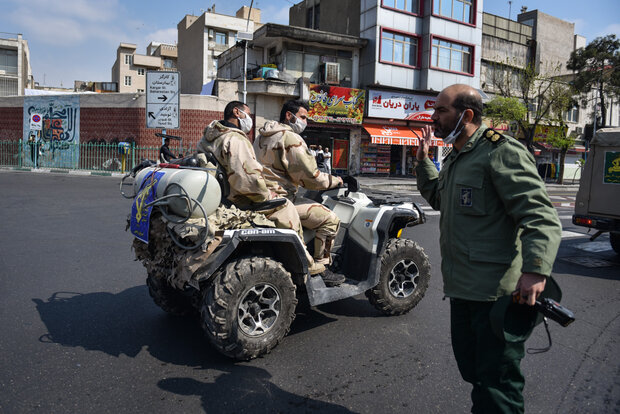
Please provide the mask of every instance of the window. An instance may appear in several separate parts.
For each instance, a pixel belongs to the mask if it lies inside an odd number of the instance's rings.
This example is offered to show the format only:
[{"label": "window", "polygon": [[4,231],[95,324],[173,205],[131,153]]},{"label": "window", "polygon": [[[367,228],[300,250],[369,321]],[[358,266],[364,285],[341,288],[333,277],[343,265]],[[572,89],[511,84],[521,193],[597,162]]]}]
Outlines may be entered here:
[{"label": "window", "polygon": [[228,43],[228,34],[224,32],[220,32],[216,31],[215,34],[215,43],[218,44],[223,45],[227,45]]},{"label": "window", "polygon": [[394,32],[383,30],[381,36],[381,61],[410,66],[417,66],[418,38]]},{"label": "window", "polygon": [[125,55],[125,64],[127,65],[131,65],[132,63],[132,55]]},{"label": "window", "polygon": [[470,24],[474,24],[474,0],[433,0],[433,14],[455,20]]},{"label": "window", "polygon": [[137,89],[137,92],[142,93],[146,92],[145,91],[144,89]]},{"label": "window", "polygon": [[563,119],[568,122],[572,122],[576,123],[579,122],[579,109],[576,105],[563,114]]},{"label": "window", "polygon": [[145,69],[143,68],[138,68],[137,70],[137,74],[141,76],[144,76],[145,74]]},{"label": "window", "polygon": [[319,30],[320,12],[320,4],[317,3],[313,6],[308,8],[306,12],[306,27],[309,28]]},{"label": "window", "polygon": [[473,47],[464,45],[437,38],[433,38],[432,43],[431,62],[431,66],[451,71],[473,74],[472,55]]},{"label": "window", "polygon": [[124,85],[127,86],[131,86],[131,76],[125,76],[124,79]]},{"label": "window", "polygon": [[419,14],[420,12],[419,4],[419,0],[383,0],[381,4],[385,7],[391,8],[404,11],[410,13],[415,14]]},{"label": "window", "polygon": [[163,67],[166,69],[172,69],[175,67],[174,60],[170,59],[164,59],[163,63]]},{"label": "window", "polygon": [[4,71],[8,74],[17,74],[18,59],[17,58],[17,50],[9,49],[0,49],[0,70]]}]

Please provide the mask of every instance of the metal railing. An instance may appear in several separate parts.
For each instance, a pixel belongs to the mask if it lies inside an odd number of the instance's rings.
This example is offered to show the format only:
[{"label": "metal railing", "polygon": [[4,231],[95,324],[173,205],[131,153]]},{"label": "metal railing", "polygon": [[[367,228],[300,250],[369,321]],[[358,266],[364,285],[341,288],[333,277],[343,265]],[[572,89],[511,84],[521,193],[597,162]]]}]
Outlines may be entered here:
[{"label": "metal railing", "polygon": [[[144,159],[149,159],[155,161],[159,159],[159,147],[146,147],[130,144],[127,151],[123,151],[117,143],[84,143],[76,144],[56,142],[45,142],[41,145],[22,141],[6,141],[0,140],[0,166],[22,168],[47,168],[55,170],[80,170],[110,172],[125,172],[130,170]],[[175,148],[171,151],[185,154],[191,149],[183,148]]]}]

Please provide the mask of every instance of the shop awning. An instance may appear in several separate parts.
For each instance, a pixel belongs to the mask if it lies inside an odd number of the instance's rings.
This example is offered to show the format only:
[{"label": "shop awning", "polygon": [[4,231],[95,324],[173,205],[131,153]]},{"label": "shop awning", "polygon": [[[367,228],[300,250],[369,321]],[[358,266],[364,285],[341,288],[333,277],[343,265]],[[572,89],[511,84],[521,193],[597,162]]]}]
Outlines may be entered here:
[{"label": "shop awning", "polygon": [[[363,124],[363,128],[367,131],[371,138],[371,143],[375,144],[392,145],[417,146],[419,145],[419,140],[422,136],[422,129],[413,127],[402,126],[383,124]],[[441,139],[432,138],[431,146],[446,146]]]}]

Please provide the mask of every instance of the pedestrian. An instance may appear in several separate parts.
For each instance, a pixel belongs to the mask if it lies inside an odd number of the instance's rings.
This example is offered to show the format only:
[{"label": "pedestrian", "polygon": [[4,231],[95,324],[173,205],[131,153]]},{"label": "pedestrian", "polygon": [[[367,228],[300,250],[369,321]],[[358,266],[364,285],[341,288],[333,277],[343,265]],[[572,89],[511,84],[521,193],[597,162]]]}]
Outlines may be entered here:
[{"label": "pedestrian", "polygon": [[[298,100],[289,100],[282,106],[280,117],[280,121],[268,121],[259,131],[259,135],[253,144],[258,159],[263,165],[266,178],[277,182],[285,191],[284,196],[293,202],[298,213],[303,227],[315,230],[314,249],[314,261],[328,266],[331,262],[331,247],[340,225],[340,220],[334,212],[320,203],[299,196],[298,191],[299,186],[312,190],[326,190],[342,186],[342,179],[320,171],[304,140],[300,135],[306,127],[308,107],[306,103]],[[336,286],[345,281],[344,276],[327,271],[320,275],[327,286]],[[317,152],[321,150],[320,145]]]},{"label": "pedestrian", "polygon": [[[168,163],[172,161],[175,157],[175,156],[169,148],[170,140],[169,138],[165,138],[164,143],[160,149],[160,160]],[[178,157],[181,158],[181,156]]]},{"label": "pedestrian", "polygon": [[318,145],[315,154],[315,158],[317,166],[319,171],[322,172],[326,173],[324,153],[321,145]]},{"label": "pedestrian", "polygon": [[[196,147],[200,159],[208,152],[212,153],[226,173],[230,190],[228,200],[239,207],[247,207],[276,198],[283,198],[280,194],[286,192],[280,188],[276,182],[266,180],[263,174],[263,167],[257,160],[251,143],[246,134],[251,131],[253,123],[249,106],[239,101],[232,101],[226,105],[224,112],[224,121],[214,121],[205,128],[202,138]],[[274,209],[264,210],[257,210],[275,223],[277,227],[295,230],[303,242],[303,231],[299,216],[293,205],[288,199],[285,204]],[[306,251],[310,275],[320,274],[325,271],[325,266],[319,263],[315,263],[312,256]],[[201,163],[206,165],[206,161],[202,159]]]},{"label": "pedestrian", "polygon": [[329,174],[331,174],[331,154],[328,147],[325,147],[324,150],[324,163],[326,171]]},{"label": "pedestrian", "polygon": [[[545,287],[546,281],[551,272],[561,238],[561,225],[536,168],[534,158],[521,143],[482,125],[482,101],[478,91],[466,85],[452,85],[441,91],[434,105],[433,126],[424,126],[416,157],[420,164],[416,167],[418,189],[433,208],[440,211],[440,244],[444,293],[450,300],[451,341],[458,368],[464,380],[472,384],[472,413],[522,413],[524,409],[523,395],[524,381],[519,364],[524,355],[524,343],[530,332],[510,341],[494,332],[490,325],[490,315],[494,307],[513,294],[523,306],[508,306],[505,318],[518,319],[532,318],[532,306]],[[427,155],[433,130],[436,137],[442,138],[446,144],[453,144],[453,149],[445,159],[440,173]]]}]

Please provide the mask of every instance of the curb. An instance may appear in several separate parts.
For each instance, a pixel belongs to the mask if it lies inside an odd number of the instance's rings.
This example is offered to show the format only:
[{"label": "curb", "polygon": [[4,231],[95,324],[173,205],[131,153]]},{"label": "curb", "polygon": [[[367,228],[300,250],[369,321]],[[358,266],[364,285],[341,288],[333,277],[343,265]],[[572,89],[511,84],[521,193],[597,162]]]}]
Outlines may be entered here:
[{"label": "curb", "polygon": [[125,174],[120,172],[105,172],[95,171],[73,170],[67,170],[48,168],[15,167],[0,166],[0,171],[12,171],[29,172],[41,174],[49,173],[60,174],[64,174],[82,176],[105,176],[118,177],[122,178]]}]

